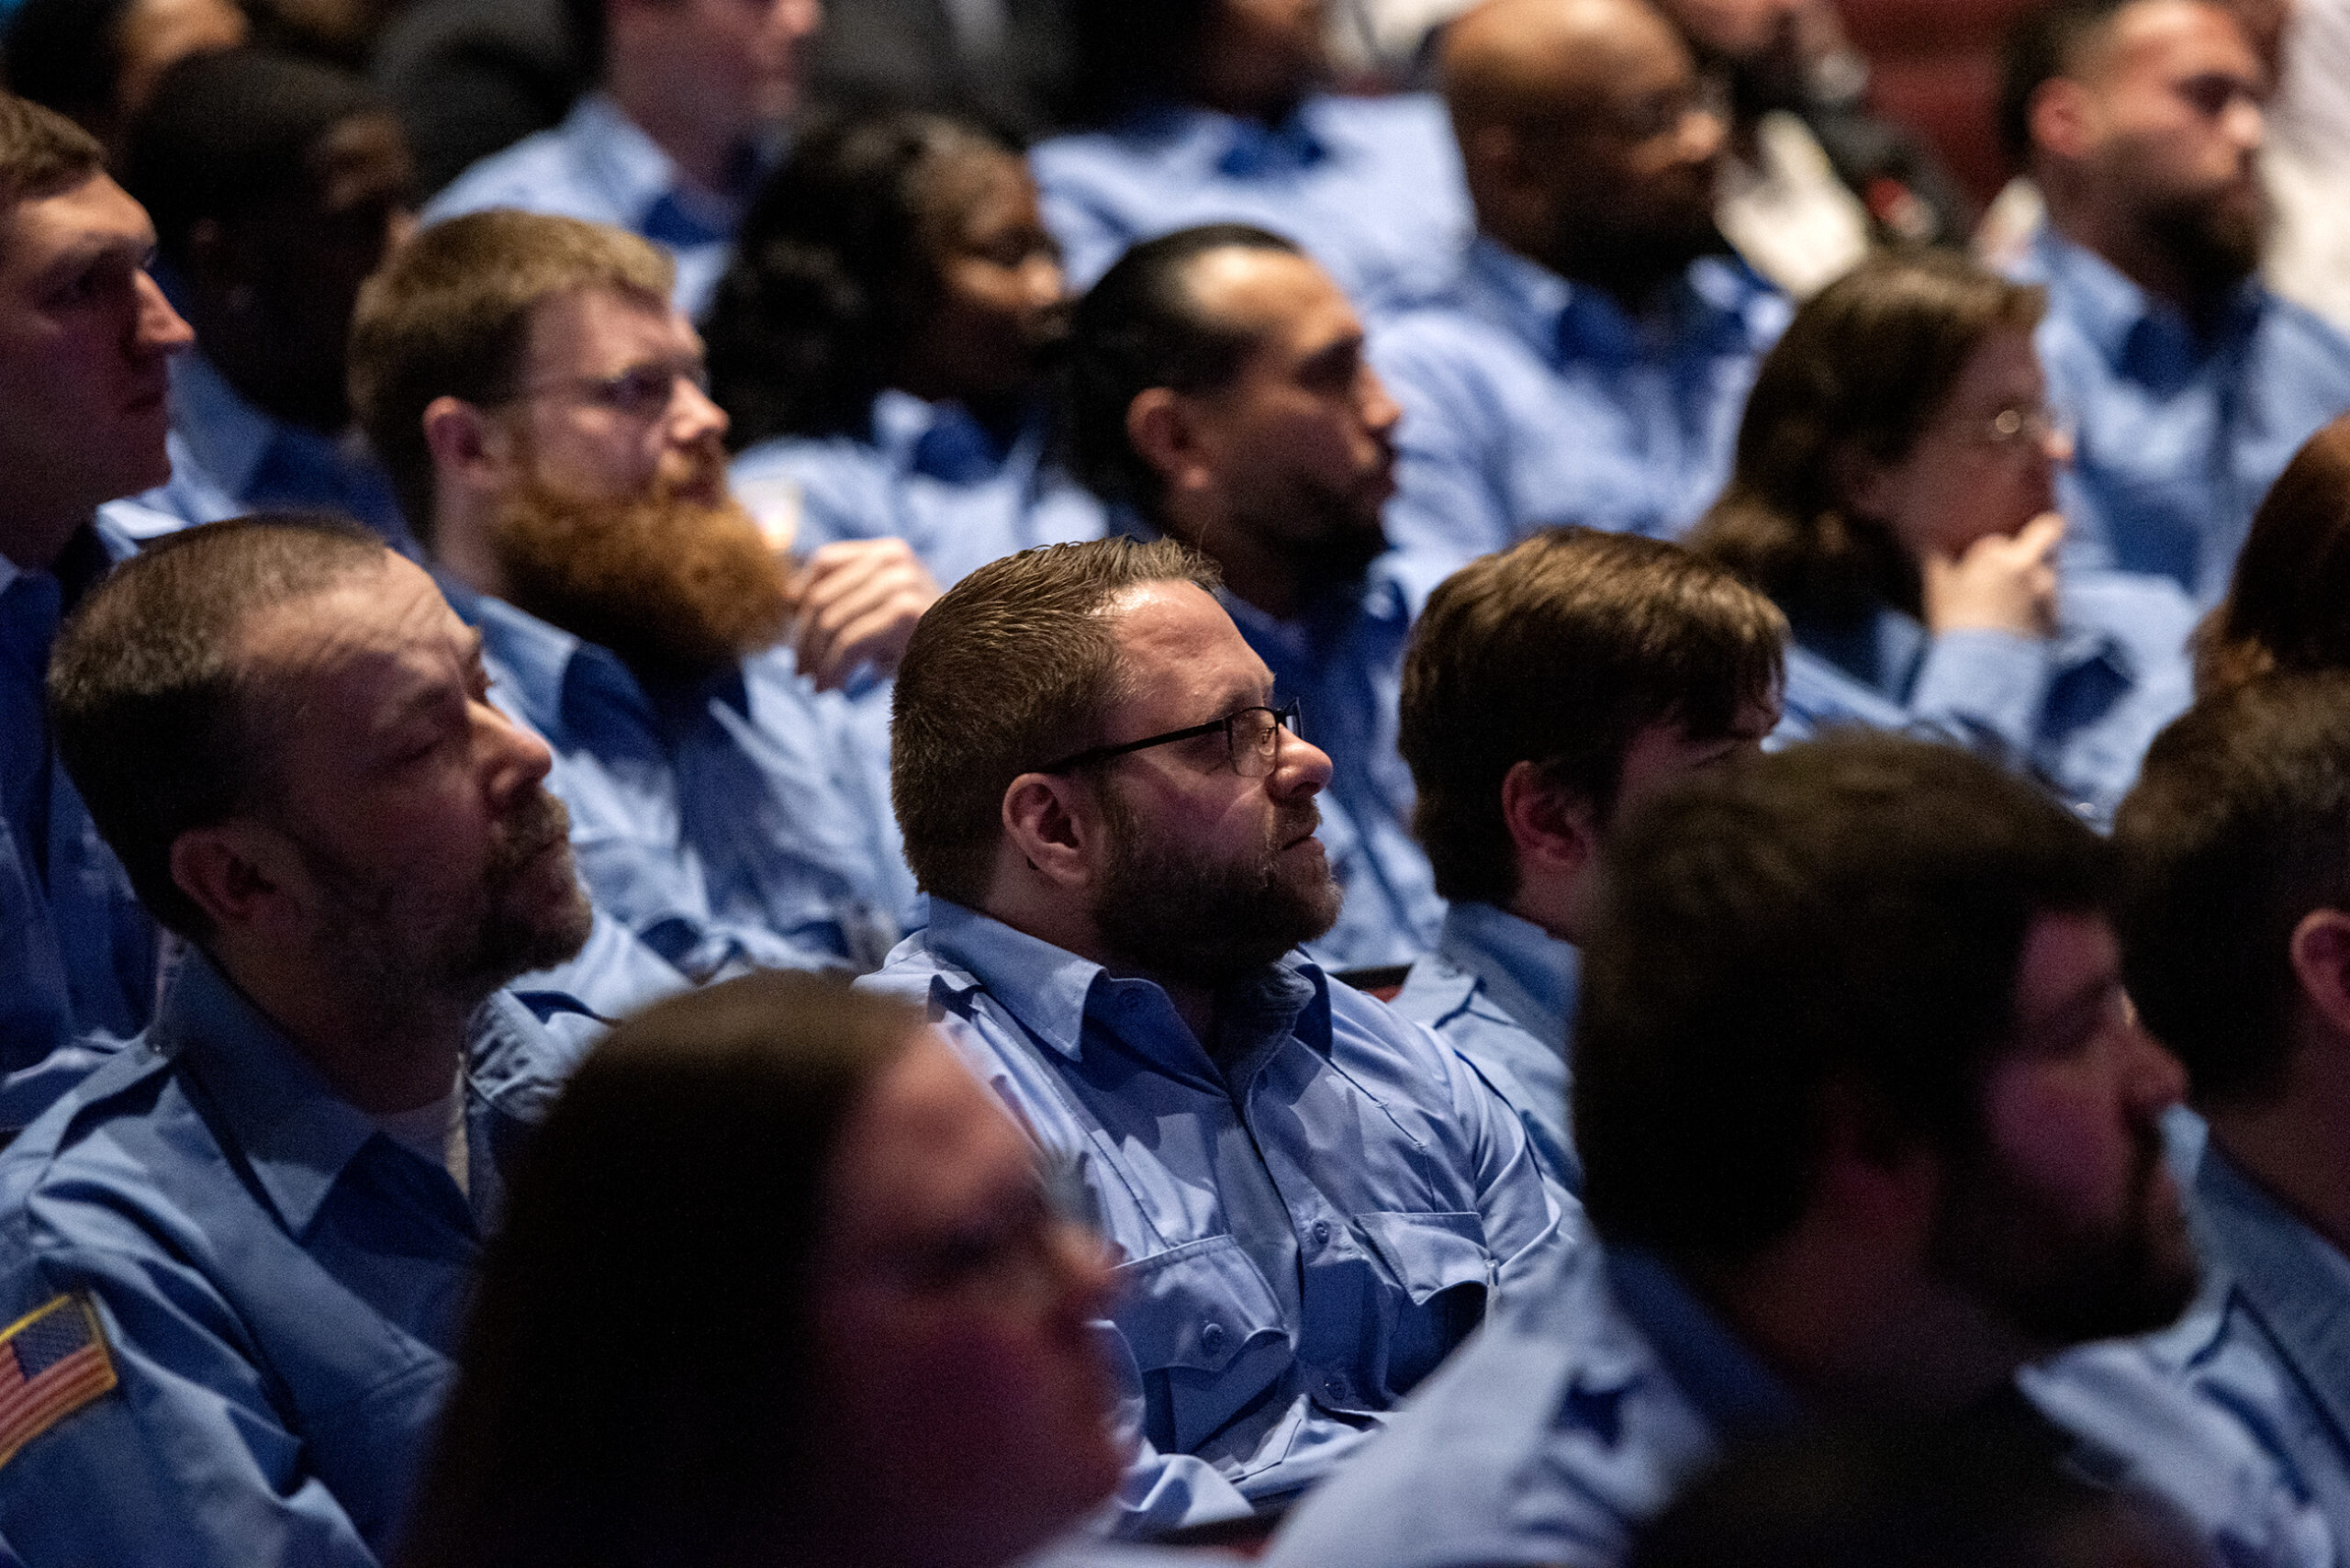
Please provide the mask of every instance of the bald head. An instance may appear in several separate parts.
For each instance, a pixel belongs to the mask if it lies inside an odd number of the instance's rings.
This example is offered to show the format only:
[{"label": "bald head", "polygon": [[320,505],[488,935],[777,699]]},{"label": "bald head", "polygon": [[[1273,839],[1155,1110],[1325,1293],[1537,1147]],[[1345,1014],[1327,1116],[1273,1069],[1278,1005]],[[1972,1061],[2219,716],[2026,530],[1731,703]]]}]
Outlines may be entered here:
[{"label": "bald head", "polygon": [[1487,0],[1447,30],[1442,62],[1445,88],[1482,229],[1503,243],[1571,278],[1623,294],[1644,293],[1717,241],[1711,214],[1724,129],[1701,105],[1695,64],[1676,29],[1644,0]]}]

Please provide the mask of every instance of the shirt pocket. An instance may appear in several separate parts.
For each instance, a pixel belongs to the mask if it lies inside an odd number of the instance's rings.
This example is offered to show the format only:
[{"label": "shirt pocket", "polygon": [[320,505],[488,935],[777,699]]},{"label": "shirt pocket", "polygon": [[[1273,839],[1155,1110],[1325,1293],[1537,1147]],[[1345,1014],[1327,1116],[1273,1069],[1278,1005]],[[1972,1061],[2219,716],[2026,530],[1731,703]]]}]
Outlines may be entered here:
[{"label": "shirt pocket", "polygon": [[1379,1372],[1388,1395],[1400,1398],[1438,1365],[1483,1319],[1495,1271],[1480,1214],[1473,1211],[1364,1214],[1354,1216],[1357,1230],[1385,1279],[1374,1294],[1377,1307],[1373,1322],[1365,1325],[1367,1339],[1376,1336]]},{"label": "shirt pocket", "polygon": [[1191,1242],[1125,1265],[1117,1271],[1124,1294],[1114,1318],[1133,1354],[1145,1388],[1145,1434],[1161,1451],[1193,1452],[1283,1374],[1292,1359],[1289,1335],[1277,1302],[1258,1267],[1229,1234]]}]

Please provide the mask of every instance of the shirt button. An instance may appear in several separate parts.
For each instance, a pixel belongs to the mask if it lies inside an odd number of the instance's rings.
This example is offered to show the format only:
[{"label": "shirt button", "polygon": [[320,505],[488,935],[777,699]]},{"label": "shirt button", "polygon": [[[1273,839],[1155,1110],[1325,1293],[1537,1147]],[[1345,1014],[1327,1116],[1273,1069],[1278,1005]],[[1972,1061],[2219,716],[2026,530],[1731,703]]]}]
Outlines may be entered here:
[{"label": "shirt button", "polygon": [[1316,1220],[1312,1226],[1312,1236],[1316,1243],[1327,1243],[1331,1233],[1331,1227],[1327,1220]]},{"label": "shirt button", "polygon": [[1205,1325],[1201,1333],[1201,1345],[1205,1351],[1211,1354],[1218,1353],[1226,1342],[1226,1332],[1220,1324],[1210,1322]]}]

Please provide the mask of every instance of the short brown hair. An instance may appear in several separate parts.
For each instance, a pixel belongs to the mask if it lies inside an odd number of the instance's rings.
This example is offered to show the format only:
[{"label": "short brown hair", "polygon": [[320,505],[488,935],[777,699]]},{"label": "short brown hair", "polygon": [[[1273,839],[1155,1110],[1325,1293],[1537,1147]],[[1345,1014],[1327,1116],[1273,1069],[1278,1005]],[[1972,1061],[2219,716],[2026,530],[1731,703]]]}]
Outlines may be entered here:
[{"label": "short brown hair", "polygon": [[581,289],[605,289],[667,303],[675,267],[659,247],[632,233],[580,220],[501,208],[454,217],[424,230],[361,289],[353,319],[348,360],[352,402],[363,430],[387,471],[412,532],[431,543],[434,469],[421,427],[425,409],[442,395],[487,407],[513,396],[522,366],[532,313],[543,301]]},{"label": "short brown hair", "polygon": [[2263,498],[2236,562],[2227,595],[2198,629],[2194,643],[2198,696],[2257,678],[2273,670],[2350,670],[2350,417],[2323,427],[2302,446]]},{"label": "short brown hair", "polygon": [[2043,291],[2005,280],[1961,256],[1933,251],[1887,252],[1867,260],[1804,305],[1759,369],[1741,422],[1730,485],[1687,542],[1765,591],[1794,621],[1850,622],[1880,599],[1917,614],[1922,591],[1918,568],[1880,521],[1850,513],[1842,468],[1851,457],[1894,465],[1908,454],[1982,343],[1999,330],[2031,330],[2045,309]]},{"label": "short brown hair", "polygon": [[1517,891],[1517,857],[1499,801],[1504,778],[1518,761],[1534,761],[1554,783],[1590,802],[1603,819],[1613,810],[1626,750],[1643,728],[1675,723],[1697,739],[1729,735],[1742,703],[1767,700],[1782,679],[1787,623],[1767,599],[1718,566],[1678,546],[1645,538],[1571,527],[1543,532],[1460,569],[1433,593],[1405,652],[1398,745],[1417,786],[1416,826],[1444,898],[1505,903]]},{"label": "short brown hair", "polygon": [[220,823],[268,802],[275,785],[275,714],[235,657],[241,631],[252,617],[384,566],[389,556],[381,538],[346,521],[319,514],[275,514],[226,521],[166,537],[116,569],[92,589],[58,637],[47,675],[49,707],[60,756],[102,834],[119,858],[142,902],[162,924],[195,941],[208,935],[208,921],[175,883],[169,866],[172,846],[183,833]]},{"label": "short brown hair", "polygon": [[0,93],[0,215],[23,200],[57,194],[104,171],[104,150],[94,137],[61,114],[16,95]]},{"label": "short brown hair", "polygon": [[991,877],[1005,792],[1018,775],[1102,742],[1098,726],[1118,690],[1117,643],[1105,610],[1124,591],[1152,581],[1189,582],[1212,591],[1221,581],[1212,562],[1179,543],[1117,538],[1027,550],[982,566],[961,580],[923,614],[900,666],[892,708],[891,790],[907,859],[923,890],[975,908],[982,902]]}]

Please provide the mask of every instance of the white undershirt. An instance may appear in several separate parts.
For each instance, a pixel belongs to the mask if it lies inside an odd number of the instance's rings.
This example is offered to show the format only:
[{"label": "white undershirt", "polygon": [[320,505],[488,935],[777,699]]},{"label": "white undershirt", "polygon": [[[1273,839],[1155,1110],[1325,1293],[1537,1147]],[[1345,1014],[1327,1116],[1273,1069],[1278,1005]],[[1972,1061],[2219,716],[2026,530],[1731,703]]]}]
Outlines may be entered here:
[{"label": "white undershirt", "polygon": [[461,1070],[448,1095],[413,1110],[375,1117],[379,1127],[390,1137],[429,1161],[445,1170],[462,1192],[469,1194],[469,1151],[464,1111],[464,1077]]}]

